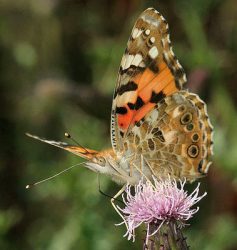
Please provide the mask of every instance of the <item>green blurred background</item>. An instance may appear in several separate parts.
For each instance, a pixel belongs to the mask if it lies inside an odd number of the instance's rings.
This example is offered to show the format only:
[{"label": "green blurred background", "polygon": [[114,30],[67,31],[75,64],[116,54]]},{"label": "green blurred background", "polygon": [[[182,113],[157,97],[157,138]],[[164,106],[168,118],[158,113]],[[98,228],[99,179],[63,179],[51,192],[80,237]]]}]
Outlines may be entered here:
[{"label": "green blurred background", "polygon": [[[185,231],[192,249],[216,250],[221,249],[237,249],[237,114],[236,108],[237,98],[237,0],[178,0],[159,1],[95,0],[0,0],[0,139],[1,148],[0,159],[0,249],[44,249],[51,250],[84,249],[94,250],[127,249],[141,249],[143,234],[142,228],[135,244],[122,237],[126,228],[113,226],[121,220],[111,206],[109,199],[98,192],[97,175],[81,167],[75,168],[66,174],[32,189],[24,190],[26,184],[45,178],[82,161],[77,157],[26,137],[24,133],[29,132],[57,140],[64,140],[64,132],[68,131],[83,145],[97,150],[111,146],[109,130],[112,94],[120,61],[133,25],[137,17],[145,8],[153,6],[163,14],[169,23],[174,50],[185,69],[189,80],[187,87],[192,91],[199,94],[208,104],[208,110],[215,129],[215,156],[208,177],[202,180],[202,192],[207,189],[208,195],[200,204],[200,210]],[[112,195],[120,188],[107,178],[102,176],[101,181],[102,190],[106,193]]]}]

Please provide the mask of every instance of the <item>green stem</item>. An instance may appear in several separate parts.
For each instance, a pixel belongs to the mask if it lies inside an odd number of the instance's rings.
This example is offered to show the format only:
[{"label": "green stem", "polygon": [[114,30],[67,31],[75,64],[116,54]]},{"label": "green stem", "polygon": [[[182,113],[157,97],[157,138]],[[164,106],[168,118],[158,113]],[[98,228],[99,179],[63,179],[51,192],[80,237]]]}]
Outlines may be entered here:
[{"label": "green stem", "polygon": [[[143,250],[189,250],[189,248],[186,241],[186,237],[184,237],[181,228],[179,227],[178,226],[176,222],[171,221],[168,223],[164,223],[158,231],[152,236],[145,240],[144,239]],[[155,224],[151,224],[149,230],[149,234],[151,235],[156,230],[159,225]]]}]

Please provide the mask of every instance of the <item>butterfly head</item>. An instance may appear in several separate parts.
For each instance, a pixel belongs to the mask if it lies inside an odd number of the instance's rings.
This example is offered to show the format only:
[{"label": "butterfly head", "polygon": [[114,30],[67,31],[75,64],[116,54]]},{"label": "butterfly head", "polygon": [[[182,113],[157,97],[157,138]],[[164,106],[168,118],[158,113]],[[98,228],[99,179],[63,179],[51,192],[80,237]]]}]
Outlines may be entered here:
[{"label": "butterfly head", "polygon": [[95,155],[87,162],[85,166],[89,169],[95,172],[109,176],[116,182],[122,184],[128,182],[130,182],[130,178],[128,174],[129,170],[128,162],[126,168],[123,163],[122,166],[119,160],[112,149],[111,149],[103,151],[99,152]]}]

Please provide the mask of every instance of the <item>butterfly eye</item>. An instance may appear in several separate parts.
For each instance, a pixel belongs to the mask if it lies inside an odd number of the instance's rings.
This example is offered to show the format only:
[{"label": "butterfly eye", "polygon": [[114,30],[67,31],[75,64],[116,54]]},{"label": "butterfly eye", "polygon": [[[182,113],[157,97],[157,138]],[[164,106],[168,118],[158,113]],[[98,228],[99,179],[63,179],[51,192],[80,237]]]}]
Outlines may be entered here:
[{"label": "butterfly eye", "polygon": [[105,159],[101,157],[99,158],[97,158],[97,163],[100,165],[105,165]]}]

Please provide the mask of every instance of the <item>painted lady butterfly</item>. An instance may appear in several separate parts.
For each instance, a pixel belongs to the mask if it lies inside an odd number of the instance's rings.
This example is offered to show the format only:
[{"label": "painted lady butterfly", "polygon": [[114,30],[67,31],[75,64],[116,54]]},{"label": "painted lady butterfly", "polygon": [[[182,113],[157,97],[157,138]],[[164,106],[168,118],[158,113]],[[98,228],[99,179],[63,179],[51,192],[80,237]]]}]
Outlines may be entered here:
[{"label": "painted lady butterfly", "polygon": [[169,176],[192,181],[206,174],[211,163],[209,158],[213,154],[212,147],[212,135],[213,128],[209,120],[205,103],[195,94],[189,92],[182,88],[187,79],[184,71],[173,52],[169,36],[168,24],[162,15],[153,8],[149,8],[142,13],[135,24],[122,59],[112,105],[111,124],[111,134],[112,148],[101,152],[77,146],[73,146],[66,143],[47,140],[28,134],[31,137],[64,149],[86,159],[85,166],[92,170],[112,177],[116,182],[123,183],[137,184],[143,175],[150,179],[153,175],[160,178]]}]

